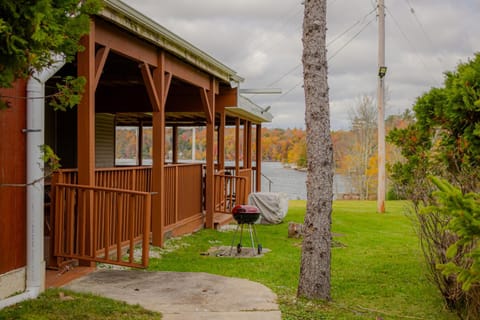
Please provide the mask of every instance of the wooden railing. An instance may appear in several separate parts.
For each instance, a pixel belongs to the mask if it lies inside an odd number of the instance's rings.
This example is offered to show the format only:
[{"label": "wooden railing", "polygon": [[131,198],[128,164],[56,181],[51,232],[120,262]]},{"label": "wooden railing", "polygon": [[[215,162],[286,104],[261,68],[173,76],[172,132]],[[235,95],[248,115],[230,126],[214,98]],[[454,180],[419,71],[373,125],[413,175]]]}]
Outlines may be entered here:
[{"label": "wooden railing", "polygon": [[[176,225],[183,220],[202,214],[202,164],[174,164],[165,166],[165,227]],[[146,192],[152,192],[152,167],[143,167],[95,168],[95,185],[101,187],[114,188]],[[63,169],[56,172],[54,180],[58,183],[77,184],[77,169]]]},{"label": "wooden railing", "polygon": [[[248,169],[239,169],[239,171],[237,174],[237,176],[245,178],[245,196],[248,197],[248,196],[251,192],[252,188],[252,169],[250,168],[246,168]],[[245,204],[246,204],[248,199],[245,199]]]},{"label": "wooden railing", "polygon": [[[97,186],[122,189],[149,192],[151,191],[151,167],[122,167],[120,168],[99,168],[95,169],[95,185]],[[55,174],[55,179],[58,183],[77,184],[77,177],[78,169],[60,169]]]},{"label": "wooden railing", "polygon": [[[151,212],[151,193],[102,187],[96,187],[62,183],[56,183],[55,188],[55,214],[55,239],[54,252],[55,256],[83,260],[117,264],[132,267],[147,267],[149,258],[149,243]],[[142,247],[140,259],[135,258],[135,247],[136,243],[141,243]],[[128,258],[123,260],[124,248],[128,248]]]},{"label": "wooden railing", "polygon": [[237,173],[236,167],[232,166],[226,166],[223,170],[218,173],[223,173],[235,176],[245,177],[247,180],[247,192],[246,190],[247,196],[251,191],[256,189],[255,184],[254,174],[256,173],[256,167],[248,168],[240,168]]},{"label": "wooden railing", "polygon": [[131,190],[150,192],[152,183],[151,175],[152,169],[151,167],[131,167],[123,168],[100,168],[95,170],[95,182],[97,186],[111,187],[116,188]]},{"label": "wooden railing", "polygon": [[248,193],[246,193],[247,181],[246,177],[234,176],[224,173],[215,174],[214,181],[215,185],[214,187],[215,193],[214,197],[215,203],[215,212],[231,213],[233,208],[237,205],[242,204],[246,204],[247,202]]},{"label": "wooden railing", "polygon": [[183,220],[189,219],[202,214],[202,164],[176,164],[165,166],[165,227],[172,226]]}]

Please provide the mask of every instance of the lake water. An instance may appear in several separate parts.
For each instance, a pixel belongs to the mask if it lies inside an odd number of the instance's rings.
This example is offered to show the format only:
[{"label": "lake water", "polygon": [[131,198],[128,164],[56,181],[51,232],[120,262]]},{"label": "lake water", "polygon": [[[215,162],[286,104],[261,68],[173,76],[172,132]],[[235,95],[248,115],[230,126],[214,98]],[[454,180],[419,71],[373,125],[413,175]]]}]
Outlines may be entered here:
[{"label": "lake water", "polygon": [[[262,173],[272,181],[271,185],[266,178],[262,176],[262,191],[267,192],[283,192],[288,194],[289,199],[295,200],[298,199],[306,199],[306,172],[284,167],[282,163],[278,162],[262,162]],[[335,199],[345,193],[349,190],[349,184],[347,179],[340,175],[335,175],[333,189]],[[128,159],[117,159],[115,164],[128,165],[135,165],[135,161]],[[144,165],[151,165],[151,160],[144,160]],[[226,162],[226,166],[235,166],[234,162]],[[181,160],[185,162],[189,161]]]},{"label": "lake water", "polygon": [[[262,162],[262,173],[272,181],[271,186],[271,192],[283,192],[289,195],[289,199],[306,199],[306,172],[296,170],[289,168],[284,168],[280,162]],[[335,175],[333,189],[335,199],[338,195],[346,192],[348,183],[344,177],[339,175]],[[267,192],[269,191],[269,181],[264,177],[262,177],[262,191]]]}]

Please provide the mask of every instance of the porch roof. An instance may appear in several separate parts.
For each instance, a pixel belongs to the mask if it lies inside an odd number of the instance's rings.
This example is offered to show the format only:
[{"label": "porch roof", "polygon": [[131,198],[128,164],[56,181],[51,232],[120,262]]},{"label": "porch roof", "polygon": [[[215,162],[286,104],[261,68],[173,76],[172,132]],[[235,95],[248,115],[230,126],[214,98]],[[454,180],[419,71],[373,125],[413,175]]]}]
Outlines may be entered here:
[{"label": "porch roof", "polygon": [[[254,123],[271,122],[273,118],[271,114],[247,98],[239,94],[239,105],[237,106],[226,107],[226,125],[235,125],[235,118],[239,118],[248,120]],[[166,112],[166,125],[191,126],[206,126],[206,121],[205,116],[203,112]],[[117,125],[132,125],[134,126],[141,122],[145,125],[149,126],[151,123],[152,113],[148,112],[138,112],[134,113],[131,112],[127,113],[117,113],[116,116]]]},{"label": "porch roof", "polygon": [[[156,22],[119,0],[105,0],[104,9],[97,15],[102,19],[114,24],[137,37],[165,50],[171,54],[200,70],[219,79],[223,86],[235,88],[244,80],[235,71],[165,28]],[[143,90],[131,94],[136,96],[137,112],[128,114],[129,109],[126,97],[116,99],[117,95],[113,95],[106,89],[98,94],[97,101],[104,101],[109,103],[99,103],[97,107],[99,112],[116,113],[118,121],[125,124],[138,122],[140,120],[146,123],[151,122],[151,112],[146,109],[140,110],[142,105],[148,105],[148,98]],[[136,63],[127,63],[127,59],[112,53],[109,57],[109,71],[104,74],[100,81],[104,89],[119,83],[128,85],[130,89],[143,83],[137,72],[138,67]],[[247,98],[237,92],[237,105],[226,106],[227,125],[234,125],[236,116],[254,123],[271,122],[274,116]],[[205,112],[188,108],[181,111],[169,109],[167,105],[166,114],[166,123],[187,126],[201,126],[206,125]],[[192,93],[197,94],[195,88],[191,88],[185,84],[173,79],[172,86],[178,85],[187,91],[177,95],[185,97]],[[129,70],[131,77],[126,84],[124,75]],[[106,74],[114,75],[108,79]],[[171,92],[178,91],[171,88]],[[122,74],[117,74],[120,69]],[[112,110],[111,106],[116,106]]]},{"label": "porch roof", "polygon": [[245,118],[251,121],[260,123],[265,122],[271,122],[273,118],[273,115],[253,102],[249,99],[239,94],[238,106],[225,107],[227,115],[236,116],[241,118]]},{"label": "porch roof", "polygon": [[173,33],[143,14],[119,0],[104,0],[105,5],[104,8],[98,15],[103,18],[116,24],[143,39],[163,49],[202,70],[228,83],[241,83],[244,79],[233,70],[214,58]]}]

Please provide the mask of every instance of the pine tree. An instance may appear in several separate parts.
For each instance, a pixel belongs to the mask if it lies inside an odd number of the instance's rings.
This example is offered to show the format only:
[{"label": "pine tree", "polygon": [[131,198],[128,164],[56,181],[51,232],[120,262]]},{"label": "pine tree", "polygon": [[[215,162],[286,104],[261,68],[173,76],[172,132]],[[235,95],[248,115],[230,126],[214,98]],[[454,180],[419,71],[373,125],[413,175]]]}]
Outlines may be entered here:
[{"label": "pine tree", "polygon": [[326,36],[326,0],[306,0],[304,3],[305,7],[303,27],[303,48],[304,86],[306,102],[307,160],[308,169],[307,174],[307,208],[305,217],[300,276],[297,296],[315,299],[330,300],[330,254],[331,234],[330,230],[333,192],[333,150],[330,130],[326,48],[325,40]]}]

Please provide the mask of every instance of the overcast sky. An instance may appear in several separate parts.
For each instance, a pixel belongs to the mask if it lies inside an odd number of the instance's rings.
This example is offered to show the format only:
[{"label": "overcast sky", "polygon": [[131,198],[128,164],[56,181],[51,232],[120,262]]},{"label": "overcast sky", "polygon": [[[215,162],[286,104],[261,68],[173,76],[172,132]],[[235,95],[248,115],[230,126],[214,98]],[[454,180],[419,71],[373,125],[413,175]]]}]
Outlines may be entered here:
[{"label": "overcast sky", "polygon": [[[247,96],[262,107],[270,106],[275,119],[266,127],[304,127],[304,113],[305,107],[301,67],[303,6],[300,0],[160,0],[123,0],[128,4],[236,71],[246,81],[241,84],[241,88],[281,88],[283,93],[279,95],[251,95]],[[460,61],[466,61],[480,50],[480,0],[385,0],[386,10],[386,64],[389,70],[385,79],[388,88],[386,114],[398,114],[411,107],[419,95],[433,87],[442,85],[444,71],[453,70]],[[376,97],[377,75],[378,27],[374,0],[327,0],[327,38],[331,120],[332,130],[347,129],[351,126],[349,115],[362,94]]]}]

